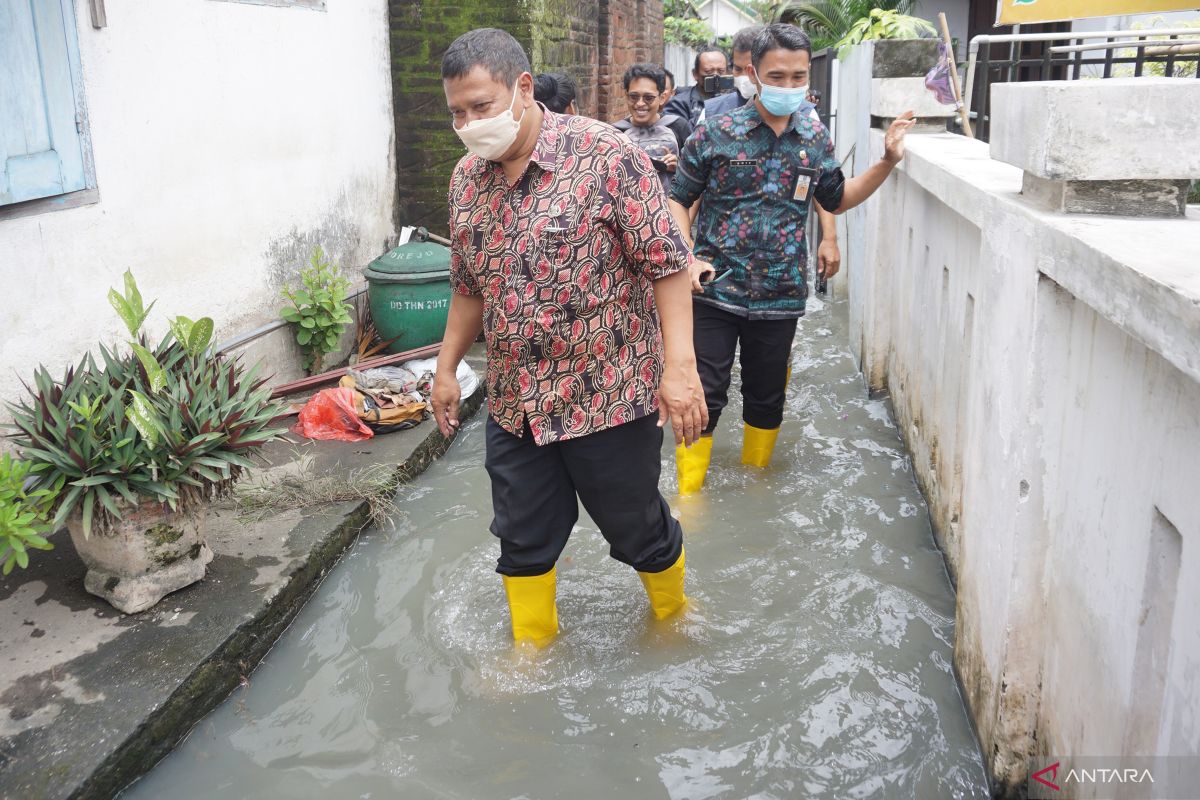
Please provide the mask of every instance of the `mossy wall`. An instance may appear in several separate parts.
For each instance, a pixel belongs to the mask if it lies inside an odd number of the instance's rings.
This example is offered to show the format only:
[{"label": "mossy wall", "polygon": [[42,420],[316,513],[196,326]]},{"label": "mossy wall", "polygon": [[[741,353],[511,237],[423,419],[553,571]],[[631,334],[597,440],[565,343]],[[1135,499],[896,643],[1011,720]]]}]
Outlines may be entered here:
[{"label": "mossy wall", "polygon": [[662,0],[518,0],[514,2],[491,2],[487,0],[393,0],[389,5],[398,184],[397,218],[400,225],[422,225],[444,236],[447,224],[446,191],[452,168],[465,151],[452,130],[440,79],[440,62],[446,48],[458,35],[478,27],[499,27],[512,33],[527,49],[535,71],[567,71],[579,82],[579,113],[612,120],[625,114],[620,78],[628,64],[638,60],[662,61]]}]

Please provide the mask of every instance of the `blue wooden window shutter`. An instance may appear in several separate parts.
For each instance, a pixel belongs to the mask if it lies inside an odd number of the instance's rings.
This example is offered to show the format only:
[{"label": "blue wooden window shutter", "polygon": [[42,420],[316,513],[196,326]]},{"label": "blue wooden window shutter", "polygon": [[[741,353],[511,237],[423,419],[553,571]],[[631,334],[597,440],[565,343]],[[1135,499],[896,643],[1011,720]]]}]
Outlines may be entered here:
[{"label": "blue wooden window shutter", "polygon": [[76,92],[79,56],[72,0],[0,0],[0,205],[76,191],[88,187],[80,130],[81,111]]}]

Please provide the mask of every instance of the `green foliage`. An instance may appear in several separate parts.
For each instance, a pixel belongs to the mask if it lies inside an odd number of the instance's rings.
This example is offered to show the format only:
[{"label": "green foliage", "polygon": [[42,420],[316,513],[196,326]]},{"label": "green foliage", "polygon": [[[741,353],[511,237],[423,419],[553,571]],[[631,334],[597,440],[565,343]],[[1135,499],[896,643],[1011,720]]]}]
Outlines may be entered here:
[{"label": "green foliage", "polygon": [[118,294],[115,289],[110,289],[108,296],[109,301],[127,327],[131,338],[136,338],[141,327],[154,304],[144,308],[142,297],[138,290],[131,271],[127,270],[124,274],[124,295]]},{"label": "green foliage", "polygon": [[53,531],[49,521],[49,512],[56,493],[53,489],[27,490],[25,485],[33,467],[30,463],[14,459],[7,453],[0,456],[0,560],[3,564],[2,573],[7,576],[16,565],[24,569],[29,565],[29,549],[48,550],[53,547],[43,536]]},{"label": "green foliage", "polygon": [[929,38],[937,35],[931,23],[919,18],[905,15],[893,10],[874,9],[867,17],[857,20],[848,32],[836,44],[839,57],[843,59],[851,46],[867,40]]},{"label": "green foliage", "polygon": [[325,261],[323,252],[319,246],[311,258],[309,267],[300,273],[302,289],[285,289],[282,295],[293,304],[280,310],[281,317],[293,325],[298,343],[304,355],[304,367],[311,374],[319,373],[324,355],[336,349],[343,330],[351,321],[352,306],[346,302],[349,281],[337,274],[337,267]]},{"label": "green foliage", "polygon": [[699,14],[695,6],[691,0],[664,0],[663,7],[663,12],[665,17],[689,18],[698,18]]},{"label": "green foliage", "polygon": [[810,37],[814,51],[837,45],[855,26],[859,21],[870,17],[873,11],[882,10],[907,14],[915,9],[916,0],[784,0],[776,4],[770,12],[769,21],[789,22],[802,27]]},{"label": "green foliage", "polygon": [[90,352],[56,382],[44,366],[36,369],[26,400],[9,406],[15,431],[12,435],[34,479],[32,490],[55,492],[52,526],[56,528],[75,512],[81,513],[85,537],[95,528],[106,529],[129,507],[148,502],[165,504],[176,510],[194,508],[211,498],[227,494],[242,471],[254,466],[249,457],[258,448],[285,433],[270,424],[282,412],[255,368],[245,369],[238,360],[206,353],[212,333],[211,320],[191,324],[183,317],[171,322],[171,332],[154,348],[139,331],[145,314],[131,298],[132,276],[127,274],[125,299],[137,322],[131,329],[138,338],[128,355],[100,344],[98,361]]},{"label": "green foliage", "polygon": [[[1144,61],[1142,68],[1142,77],[1191,77],[1195,75],[1196,65],[1194,61],[1184,61],[1174,60],[1170,75],[1167,71],[1166,56],[1160,55],[1153,61]],[[1116,65],[1112,73],[1113,77],[1135,77],[1136,68],[1134,64]],[[1163,17],[1156,17],[1148,24],[1141,22],[1132,25],[1133,30],[1150,31],[1164,22]],[[1114,55],[1119,58],[1136,58],[1138,52],[1136,48],[1114,50]],[[1171,22],[1171,28],[1200,28],[1200,19],[1177,23]],[[1169,37],[1161,35],[1146,36],[1146,41],[1169,43]],[[1180,39],[1190,39],[1196,37],[1184,36]]]},{"label": "green foliage", "polygon": [[668,43],[680,44],[695,49],[699,49],[711,43],[714,34],[712,29],[708,23],[701,19],[677,17],[664,17],[664,41]]}]

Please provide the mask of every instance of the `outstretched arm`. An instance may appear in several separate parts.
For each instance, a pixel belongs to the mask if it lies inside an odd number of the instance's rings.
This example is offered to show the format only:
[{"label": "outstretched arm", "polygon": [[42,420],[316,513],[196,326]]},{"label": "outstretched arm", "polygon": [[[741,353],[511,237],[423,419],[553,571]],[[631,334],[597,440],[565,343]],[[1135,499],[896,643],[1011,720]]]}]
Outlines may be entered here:
[{"label": "outstretched arm", "polygon": [[914,112],[907,111],[891,123],[885,135],[885,150],[884,157],[861,174],[845,181],[840,205],[832,211],[837,214],[842,214],[862,203],[878,189],[891,173],[893,169],[904,157],[904,136],[915,123]]}]

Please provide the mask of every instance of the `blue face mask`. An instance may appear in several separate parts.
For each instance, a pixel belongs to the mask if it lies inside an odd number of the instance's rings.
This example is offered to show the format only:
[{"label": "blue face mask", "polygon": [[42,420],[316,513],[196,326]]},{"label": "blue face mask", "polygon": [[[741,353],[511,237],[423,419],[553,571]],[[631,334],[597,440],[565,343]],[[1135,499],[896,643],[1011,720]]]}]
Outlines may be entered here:
[{"label": "blue face mask", "polygon": [[807,103],[808,85],[794,88],[785,88],[773,86],[760,80],[759,98],[767,111],[776,116],[789,116],[794,113]]}]

